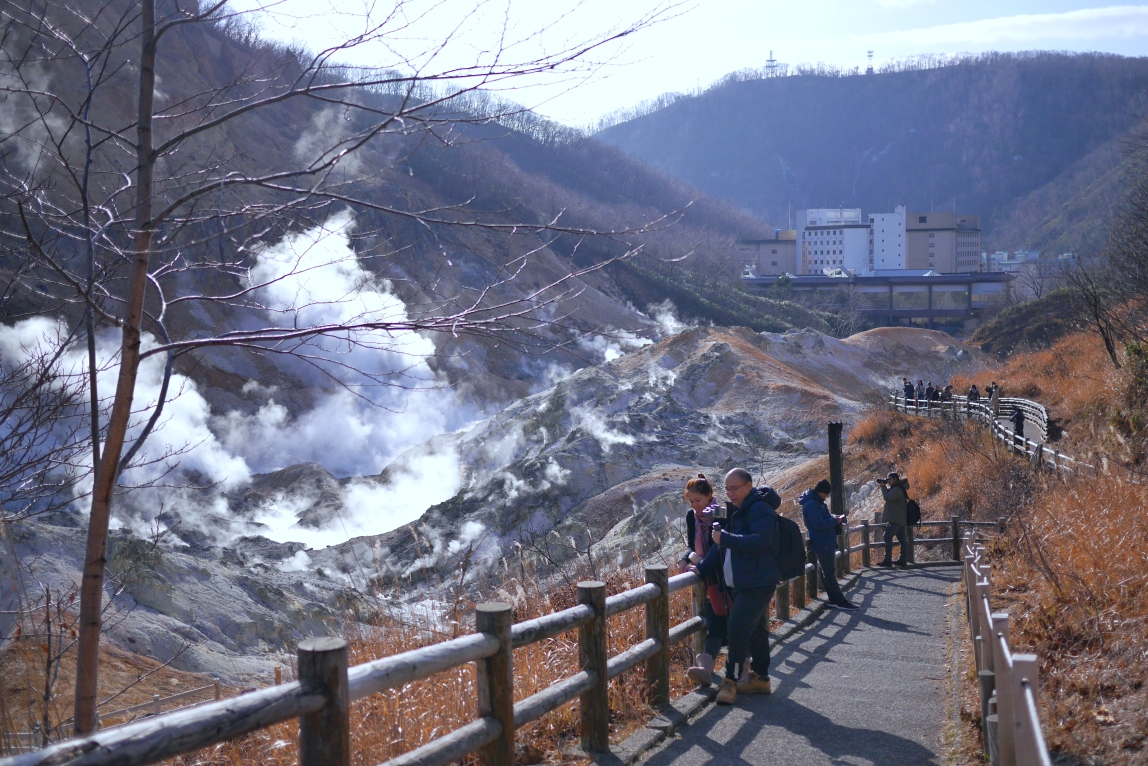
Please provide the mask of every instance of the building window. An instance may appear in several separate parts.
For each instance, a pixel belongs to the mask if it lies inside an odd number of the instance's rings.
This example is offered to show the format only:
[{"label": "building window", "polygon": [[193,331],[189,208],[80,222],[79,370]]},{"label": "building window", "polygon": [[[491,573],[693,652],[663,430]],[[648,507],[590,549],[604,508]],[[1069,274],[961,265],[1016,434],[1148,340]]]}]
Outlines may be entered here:
[{"label": "building window", "polygon": [[935,233],[930,233],[929,236],[930,239],[934,239],[935,237]]},{"label": "building window", "polygon": [[778,262],[776,261],[772,261],[771,264],[774,268],[775,267],[778,265]]},{"label": "building window", "polygon": [[919,216],[919,223],[923,224],[927,222],[927,216]]}]

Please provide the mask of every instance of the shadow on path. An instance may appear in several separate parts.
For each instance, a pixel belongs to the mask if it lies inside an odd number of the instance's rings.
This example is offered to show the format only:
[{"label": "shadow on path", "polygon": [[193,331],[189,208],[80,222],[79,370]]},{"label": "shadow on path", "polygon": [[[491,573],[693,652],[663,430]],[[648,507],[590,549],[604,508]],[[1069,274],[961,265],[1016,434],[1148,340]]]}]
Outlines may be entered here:
[{"label": "shadow on path", "polygon": [[741,696],[734,707],[713,706],[680,731],[680,736],[644,760],[651,766],[699,766],[703,764],[744,764],[748,766],[833,764],[902,766],[939,763],[934,751],[944,714],[944,695],[937,684],[945,671],[946,601],[960,570],[868,571],[849,595],[862,609],[856,612],[829,611],[814,624],[775,649],[771,669],[775,692],[768,696]]}]

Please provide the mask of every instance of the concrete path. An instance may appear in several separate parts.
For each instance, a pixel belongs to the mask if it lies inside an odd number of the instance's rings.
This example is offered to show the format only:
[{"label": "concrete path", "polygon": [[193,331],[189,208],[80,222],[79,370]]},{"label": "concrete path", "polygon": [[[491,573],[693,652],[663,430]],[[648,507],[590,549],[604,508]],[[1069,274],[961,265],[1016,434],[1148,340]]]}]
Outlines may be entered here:
[{"label": "concrete path", "polygon": [[857,612],[830,611],[775,651],[771,666],[772,696],[741,696],[734,707],[712,706],[680,730],[679,734],[644,759],[649,766],[699,766],[709,764],[812,766],[826,764],[913,766],[942,763],[938,755],[952,677],[945,655],[951,619],[946,602],[961,571],[958,567],[905,570],[869,570],[847,595],[863,609]]}]

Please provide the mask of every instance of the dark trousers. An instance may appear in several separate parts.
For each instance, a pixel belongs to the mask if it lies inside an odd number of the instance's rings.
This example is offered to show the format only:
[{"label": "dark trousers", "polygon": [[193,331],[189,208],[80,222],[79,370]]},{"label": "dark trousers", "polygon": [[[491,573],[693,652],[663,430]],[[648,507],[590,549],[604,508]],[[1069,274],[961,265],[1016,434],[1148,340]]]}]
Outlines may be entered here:
[{"label": "dark trousers", "polygon": [[728,615],[724,616],[716,615],[710,602],[707,597],[703,610],[707,628],[707,635],[704,646],[704,653],[716,657],[727,642],[727,633]]},{"label": "dark trousers", "polygon": [[836,579],[835,550],[815,549],[815,553],[821,568],[823,584],[827,595],[830,602],[839,605],[849,603],[842,591]]},{"label": "dark trousers", "polygon": [[726,678],[735,680],[739,678],[747,655],[752,657],[751,670],[764,678],[768,673],[770,658],[769,635],[769,607],[776,586],[734,589],[733,605],[727,624],[728,654],[725,671]]},{"label": "dark trousers", "polygon": [[892,561],[892,543],[895,536],[900,545],[900,551],[897,563],[907,563],[907,553],[908,547],[906,530],[905,526],[889,522],[887,522],[884,531],[884,541],[885,547],[884,562],[888,563]]}]

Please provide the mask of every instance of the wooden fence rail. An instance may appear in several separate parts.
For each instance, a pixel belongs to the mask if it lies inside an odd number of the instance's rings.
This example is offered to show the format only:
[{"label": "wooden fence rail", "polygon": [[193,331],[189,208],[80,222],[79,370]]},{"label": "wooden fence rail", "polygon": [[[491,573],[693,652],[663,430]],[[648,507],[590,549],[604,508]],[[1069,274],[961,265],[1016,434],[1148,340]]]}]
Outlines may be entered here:
[{"label": "wooden fence rail", "polygon": [[[478,605],[474,633],[348,668],[346,643],[336,638],[307,639],[298,646],[299,680],[107,729],[86,738],[59,742],[37,751],[0,760],[0,766],[98,766],[150,764],[185,754],[294,718],[299,719],[299,749],[301,766],[350,766],[349,713],[349,703],[474,661],[477,667],[477,720],[388,762],[385,766],[441,766],[477,751],[488,766],[513,766],[515,730],[576,699],[580,700],[581,749],[591,754],[609,749],[608,681],[644,662],[649,704],[656,708],[669,703],[669,648],[693,635],[699,653],[705,640],[704,586],[694,573],[669,577],[667,566],[647,566],[645,584],[607,598],[603,582],[590,581],[577,584],[578,606],[512,625],[511,606],[497,602]],[[513,702],[513,650],[577,629],[580,665],[574,674],[523,700]],[[788,619],[792,608],[802,609],[825,588],[812,551],[803,575],[778,585],[775,607],[778,619]],[[640,606],[645,608],[646,639],[612,657],[607,656],[607,618]],[[867,567],[870,549],[884,546],[872,537],[881,524],[866,522],[843,530],[837,564],[848,573],[851,553],[860,552]],[[915,546],[955,542],[959,553],[962,532],[987,524],[954,519],[924,524],[951,528],[952,537],[910,540],[909,559]],[[692,588],[694,616],[674,626],[670,622],[669,595]],[[853,546],[855,534],[861,534],[861,543]]]},{"label": "wooden fence rail", "polygon": [[984,549],[969,536],[965,539],[963,549],[966,612],[973,643],[980,695],[983,746],[992,766],[1051,766],[1051,761],[1041,729],[1038,704],[1039,688],[1038,659],[1036,655],[1013,653],[1010,648],[1009,615],[992,611],[990,569],[984,557]]}]

